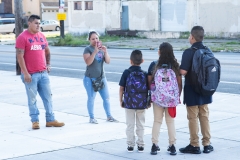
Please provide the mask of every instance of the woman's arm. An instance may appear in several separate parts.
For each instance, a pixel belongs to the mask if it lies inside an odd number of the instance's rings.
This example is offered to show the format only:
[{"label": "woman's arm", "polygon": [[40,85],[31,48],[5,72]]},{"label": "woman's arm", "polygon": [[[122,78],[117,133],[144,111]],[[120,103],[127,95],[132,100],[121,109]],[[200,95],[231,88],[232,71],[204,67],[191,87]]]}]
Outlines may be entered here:
[{"label": "woman's arm", "polygon": [[87,53],[86,52],[83,56],[85,62],[88,66],[92,64],[97,53],[98,53],[99,50],[96,46],[94,50],[92,53],[93,54]]},{"label": "woman's arm", "polygon": [[103,49],[105,59],[105,63],[109,64],[110,62],[110,57],[108,53],[107,48],[104,46],[102,46],[102,51]]}]

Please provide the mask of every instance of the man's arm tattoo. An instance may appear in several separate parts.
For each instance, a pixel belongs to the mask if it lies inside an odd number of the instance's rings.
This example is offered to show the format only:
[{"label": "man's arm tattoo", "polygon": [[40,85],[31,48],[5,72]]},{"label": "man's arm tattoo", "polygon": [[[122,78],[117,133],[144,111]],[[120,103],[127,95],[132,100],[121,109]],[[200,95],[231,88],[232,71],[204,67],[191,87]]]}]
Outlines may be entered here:
[{"label": "man's arm tattoo", "polygon": [[22,49],[16,48],[16,53],[19,54],[24,54],[24,50]]},{"label": "man's arm tattoo", "polygon": [[50,65],[50,51],[48,47],[46,48],[45,49],[46,61],[47,65]]}]

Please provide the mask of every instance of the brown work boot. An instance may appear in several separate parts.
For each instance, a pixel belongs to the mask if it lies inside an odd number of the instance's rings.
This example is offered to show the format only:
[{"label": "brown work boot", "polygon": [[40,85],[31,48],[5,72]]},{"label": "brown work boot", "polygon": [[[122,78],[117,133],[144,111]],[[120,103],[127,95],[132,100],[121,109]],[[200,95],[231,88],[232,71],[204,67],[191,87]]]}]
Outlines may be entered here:
[{"label": "brown work boot", "polygon": [[65,125],[63,122],[59,122],[55,120],[56,121],[46,122],[46,127],[61,127]]},{"label": "brown work boot", "polygon": [[33,122],[32,125],[32,129],[39,129],[40,127],[39,126],[39,122]]}]

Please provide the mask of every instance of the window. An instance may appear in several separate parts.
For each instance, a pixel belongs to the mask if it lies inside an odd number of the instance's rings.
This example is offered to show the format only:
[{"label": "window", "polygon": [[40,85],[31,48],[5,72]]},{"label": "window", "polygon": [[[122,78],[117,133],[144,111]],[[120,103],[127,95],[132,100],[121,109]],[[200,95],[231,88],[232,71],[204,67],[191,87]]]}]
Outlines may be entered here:
[{"label": "window", "polygon": [[74,10],[82,10],[82,2],[78,1],[76,2],[74,2]]},{"label": "window", "polygon": [[93,1],[85,1],[85,10],[93,10]]},{"label": "window", "polygon": [[11,20],[3,20],[3,24],[11,24],[12,23]]}]

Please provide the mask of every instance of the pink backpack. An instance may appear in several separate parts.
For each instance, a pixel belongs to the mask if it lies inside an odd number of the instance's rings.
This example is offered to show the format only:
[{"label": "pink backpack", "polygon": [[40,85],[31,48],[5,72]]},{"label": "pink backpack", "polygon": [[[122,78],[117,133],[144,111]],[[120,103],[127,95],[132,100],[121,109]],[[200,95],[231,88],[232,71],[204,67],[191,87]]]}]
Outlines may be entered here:
[{"label": "pink backpack", "polygon": [[157,70],[154,76],[154,81],[152,85],[151,86],[151,96],[152,102],[156,103],[158,106],[165,107],[175,107],[179,104],[180,104],[179,94],[179,90],[176,76],[175,72],[171,69],[169,69],[165,67],[166,68],[161,68]]}]

